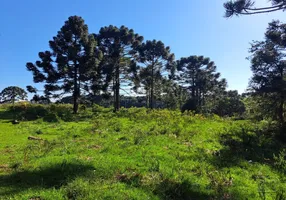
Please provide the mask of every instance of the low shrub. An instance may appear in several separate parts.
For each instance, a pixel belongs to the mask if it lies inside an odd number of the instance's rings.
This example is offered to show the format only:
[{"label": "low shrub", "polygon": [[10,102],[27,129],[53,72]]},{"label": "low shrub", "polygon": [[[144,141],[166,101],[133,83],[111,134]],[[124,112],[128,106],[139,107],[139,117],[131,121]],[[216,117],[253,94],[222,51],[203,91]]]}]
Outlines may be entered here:
[{"label": "low shrub", "polygon": [[10,105],[9,105],[8,109],[9,113],[14,116],[19,120],[30,121],[39,119],[43,118],[44,121],[49,122],[58,122],[60,118],[64,121],[74,121],[75,117],[72,112],[72,105],[66,104],[56,104],[46,105],[23,103],[19,103],[14,106]]},{"label": "low shrub", "polygon": [[48,110],[46,106],[35,104],[19,103],[14,106],[10,106],[9,108],[9,112],[14,113],[17,119],[30,121],[31,120],[35,120],[43,117],[48,114],[49,111]]},{"label": "low shrub", "polygon": [[47,115],[43,117],[43,121],[48,122],[59,122],[60,121],[58,117],[55,113],[51,113],[47,114]]}]

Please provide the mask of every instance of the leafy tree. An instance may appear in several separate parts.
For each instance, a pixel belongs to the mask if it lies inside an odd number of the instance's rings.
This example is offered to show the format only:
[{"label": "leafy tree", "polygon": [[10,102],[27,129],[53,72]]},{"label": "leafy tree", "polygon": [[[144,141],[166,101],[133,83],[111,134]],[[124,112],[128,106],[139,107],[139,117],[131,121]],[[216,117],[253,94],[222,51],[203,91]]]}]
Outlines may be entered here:
[{"label": "leafy tree", "polygon": [[[152,79],[157,84],[154,84],[153,91],[153,95],[157,97],[160,96],[161,93],[163,77],[162,77],[161,73],[158,72],[154,73],[153,77],[151,77],[150,69],[143,67],[145,68],[140,68],[138,79],[133,89],[134,89],[136,93],[143,94],[147,95],[146,96],[146,103],[147,107],[151,108],[151,91]],[[152,103],[155,104],[155,102]]]},{"label": "leafy tree", "polygon": [[248,119],[260,121],[261,120],[266,120],[275,118],[275,109],[273,109],[273,105],[270,105],[274,102],[270,102],[266,99],[261,96],[253,94],[248,94],[243,98],[244,106],[245,104],[246,113],[245,111],[246,116]]},{"label": "leafy tree", "polygon": [[29,85],[27,86],[26,87],[27,91],[31,93],[37,93],[38,90],[36,88]]},{"label": "leafy tree", "polygon": [[268,0],[270,1],[272,5],[270,6],[262,7],[258,7],[260,8],[255,7],[255,1],[251,0],[228,0],[228,1],[224,3],[225,13],[225,17],[230,18],[228,17],[232,17],[234,15],[238,16],[239,15],[251,15],[256,14],[267,13],[276,11],[280,10],[285,11],[286,7],[286,1],[284,0]]},{"label": "leafy tree", "polygon": [[162,76],[166,75],[168,70],[169,72],[173,70],[171,67],[170,63],[172,63],[174,59],[174,54],[170,54],[170,47],[165,47],[164,43],[160,41],[153,40],[153,41],[148,40],[137,48],[138,51],[137,60],[144,65],[144,66],[141,71],[140,76],[145,89],[147,94],[149,93],[149,106],[152,110],[154,106],[154,103],[155,84],[162,79]]},{"label": "leafy tree", "polygon": [[101,65],[103,65],[103,74],[105,75],[105,79],[106,85],[110,85],[112,82],[112,89],[114,96],[114,111],[118,111],[120,108],[120,89],[123,89],[122,84],[123,81],[132,80],[132,74],[136,74],[137,67],[133,57],[134,53],[134,49],[143,42],[143,37],[135,33],[133,29],[129,29],[124,26],[118,27],[110,25],[111,26],[101,28],[99,33],[96,37],[99,43],[99,47],[103,55]]},{"label": "leafy tree", "polygon": [[221,95],[219,99],[215,104],[213,108],[213,113],[217,114],[220,116],[230,116],[228,117],[235,116],[242,116],[245,111],[245,106],[242,100],[242,96],[238,94],[239,93],[235,90],[231,90],[229,91],[225,91],[223,95]]},{"label": "leafy tree", "polygon": [[164,80],[163,87],[163,94],[161,98],[167,108],[174,109],[181,109],[184,103],[189,99],[189,95],[187,90],[183,87],[172,80]]},{"label": "leafy tree", "polygon": [[[283,24],[278,21],[274,21],[270,23],[265,35],[265,40],[253,42],[250,51],[253,54],[250,56],[251,64],[251,69],[253,73],[250,83],[250,89],[254,95],[262,97],[264,101],[268,101],[268,104],[274,112],[273,111],[274,116],[273,117],[278,119],[282,128],[285,126],[285,118],[284,114],[285,110],[286,90],[286,55],[285,51],[286,43],[286,24]],[[284,132],[283,136],[286,140],[286,135]]]},{"label": "leafy tree", "polygon": [[226,79],[220,79],[220,73],[216,73],[216,67],[213,61],[209,61],[211,60],[202,56],[189,56],[191,57],[182,58],[177,61],[177,67],[179,72],[178,77],[179,83],[189,91],[191,99],[184,105],[182,110],[193,110],[198,112],[204,105],[206,101],[213,101],[218,95],[220,93],[225,90],[226,84]]},{"label": "leafy tree", "polygon": [[25,100],[27,97],[27,92],[23,89],[19,87],[15,86],[9,86],[1,91],[0,96],[0,102],[3,103],[13,103],[14,106],[15,101],[21,100]]},{"label": "leafy tree", "polygon": [[31,93],[34,93],[35,94],[30,101],[33,103],[45,104],[49,104],[51,102],[48,96],[47,95],[43,96],[45,95],[39,95],[38,93],[39,91],[43,92],[43,90],[39,90],[36,88],[30,85],[29,85],[27,86],[26,87],[27,91]]},{"label": "leafy tree", "polygon": [[55,98],[68,93],[73,93],[73,111],[76,115],[78,111],[79,99],[85,84],[89,79],[91,74],[96,72],[96,67],[97,55],[95,55],[95,50],[96,42],[93,36],[88,34],[88,27],[80,16],[70,16],[68,19],[55,37],[49,43],[51,51],[40,52],[39,55],[40,60],[34,64],[30,62],[26,65],[27,69],[33,73],[34,82],[36,83],[45,82],[45,93],[47,97],[51,95]]},{"label": "leafy tree", "polygon": [[50,99],[48,97],[35,94],[31,100],[32,103],[44,104],[48,104],[51,103]]}]

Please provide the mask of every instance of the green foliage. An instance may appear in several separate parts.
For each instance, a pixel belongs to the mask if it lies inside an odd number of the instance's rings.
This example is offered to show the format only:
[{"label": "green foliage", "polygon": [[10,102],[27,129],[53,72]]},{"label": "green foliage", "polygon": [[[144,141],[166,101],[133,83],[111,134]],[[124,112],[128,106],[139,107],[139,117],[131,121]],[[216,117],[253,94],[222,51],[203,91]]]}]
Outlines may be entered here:
[{"label": "green foliage", "polygon": [[[16,113],[16,119],[20,120],[29,121],[40,119],[46,120],[50,122],[57,122],[60,118],[64,121],[73,121],[77,118],[76,117],[72,112],[72,105],[62,104],[53,104],[47,105],[37,104],[23,103],[19,103],[14,106],[7,107],[6,111],[5,111],[8,116],[10,112],[11,114]],[[82,116],[78,116],[79,119]]]},{"label": "green foliage", "polygon": [[141,44],[144,38],[133,31],[135,30],[122,26],[119,28],[111,25],[107,27],[102,27],[97,35],[94,35],[98,41],[99,48],[103,54],[102,62],[99,64],[102,66],[105,77],[105,89],[111,84],[111,89],[114,94],[114,110],[117,111],[120,109],[120,89],[124,89],[122,86],[123,82],[130,84],[131,77],[137,73],[137,68],[136,63],[134,59],[134,49]]},{"label": "green foliage", "polygon": [[[272,21],[269,25],[265,34],[265,41],[255,42],[252,45],[250,52],[252,53],[251,60],[251,69],[253,73],[250,83],[250,90],[253,96],[259,96],[255,100],[260,100],[259,105],[271,115],[272,119],[280,121],[279,122],[282,128],[285,122],[284,113],[285,113],[286,87],[285,73],[286,65],[285,61],[286,55],[284,49],[286,42],[286,40],[284,36],[286,31],[286,26],[278,21]],[[282,139],[286,139],[285,133],[281,130]]]},{"label": "green foliage", "polygon": [[233,16],[234,15],[238,16],[241,15],[251,15],[256,14],[267,13],[282,10],[283,12],[286,8],[286,2],[283,0],[272,0],[268,1],[271,2],[272,6],[259,7],[255,7],[255,1],[253,0],[228,0],[228,1],[224,3],[225,13],[225,17],[227,17],[228,18]]},{"label": "green foliage", "polygon": [[226,79],[220,79],[220,73],[216,73],[216,67],[215,63],[208,58],[201,56],[191,56],[189,57],[179,59],[177,62],[178,73],[177,78],[183,87],[187,89],[190,95],[190,99],[184,106],[182,110],[192,110],[197,112],[202,111],[203,106],[209,101],[212,102],[216,101],[216,98],[219,98],[221,93],[225,90],[226,86]]},{"label": "green foliage", "polygon": [[3,89],[0,94],[0,103],[15,103],[15,101],[23,100],[27,99],[27,92],[23,89],[19,87],[15,86],[10,86],[8,87]]},{"label": "green foliage", "polygon": [[43,104],[47,104],[51,103],[50,99],[48,97],[42,96],[36,94],[36,96],[35,94],[31,100],[32,103]]},{"label": "green foliage", "polygon": [[[219,80],[220,74],[216,72],[216,67],[214,63],[207,58],[200,56],[191,56],[187,58],[182,58],[176,62],[174,62],[175,57],[169,46],[165,46],[161,41],[153,40],[148,40],[143,43],[143,37],[136,33],[131,29],[124,26],[118,27],[110,25],[111,26],[102,27],[98,33],[89,34],[88,27],[80,16],[70,16],[55,37],[49,42],[50,46],[50,51],[39,52],[39,60],[34,63],[28,62],[26,65],[27,70],[32,72],[34,83],[44,83],[44,96],[36,93],[40,91],[31,86],[27,86],[28,91],[35,94],[31,101],[32,103],[49,104],[51,99],[55,99],[62,103],[73,103],[73,111],[76,115],[79,109],[79,104],[83,104],[89,106],[95,103],[106,106],[110,106],[113,101],[114,111],[119,111],[121,103],[126,107],[136,106],[140,107],[177,109],[182,107],[190,97],[195,103],[195,110],[202,112],[205,102],[215,102],[225,89],[226,83],[225,79]],[[144,95],[135,97],[131,92]],[[121,91],[130,96],[122,97]],[[177,67],[179,71],[176,76]]]},{"label": "green foliage", "polygon": [[[44,82],[45,95],[49,96],[53,94],[53,97],[57,97],[61,94],[72,93],[74,98],[73,106],[74,113],[77,113],[78,109],[79,99],[82,88],[90,80],[90,76],[94,77],[94,75],[97,71],[97,65],[98,53],[95,48],[96,46],[96,42],[94,37],[88,33],[88,27],[82,18],[77,16],[71,16],[65,23],[56,36],[49,42],[51,51],[40,52],[39,55],[40,60],[35,62],[35,64],[29,62],[26,66],[27,70],[33,72],[33,78],[35,83]],[[30,91],[35,91],[29,87]]]},{"label": "green foliage", "polygon": [[106,111],[106,109],[96,104],[94,104],[92,108],[92,112],[96,114],[97,113],[103,112],[105,109]]},{"label": "green foliage", "polygon": [[51,113],[47,114],[47,115],[43,117],[43,121],[48,122],[59,122],[59,120],[58,116],[54,113]]},{"label": "green foliage", "polygon": [[226,116],[233,117],[233,116],[240,117],[238,116],[242,117],[245,111],[245,106],[241,96],[239,95],[237,91],[226,91],[220,96],[216,102],[209,103],[212,104],[210,108],[212,113],[218,114],[220,116]]},{"label": "green foliage", "polygon": [[34,87],[30,85],[26,86],[27,91],[31,93],[37,93],[37,89]]},{"label": "green foliage", "polygon": [[[17,117],[16,118],[20,120],[35,120],[41,118],[45,116],[49,113],[46,106],[39,105],[35,104],[23,103],[18,103],[20,104],[16,104],[14,108]],[[13,108],[11,106],[10,110],[12,111]]]},{"label": "green foliage", "polygon": [[275,163],[274,162],[275,167],[283,173],[286,174],[286,151],[284,148],[278,155],[274,155],[274,159]]},{"label": "green foliage", "polygon": [[72,106],[68,104],[53,104],[49,106],[49,110],[51,113],[55,113],[58,117],[65,121],[73,121],[75,119],[74,116],[74,115],[71,110],[72,110]]},{"label": "green foliage", "polygon": [[[0,130],[1,134],[0,153],[0,196],[4,199],[28,199],[34,197],[39,197],[43,199],[158,199],[257,199],[261,198],[272,199],[283,199],[285,195],[285,153],[282,149],[286,146],[275,139],[275,124],[265,121],[253,123],[249,121],[236,121],[221,118],[216,115],[205,116],[190,112],[170,111],[165,109],[159,110],[151,110],[144,108],[123,108],[118,112],[114,113],[111,108],[104,108],[97,106],[85,110],[76,115],[72,121],[66,122],[62,120],[56,123],[45,122],[44,120],[24,121],[16,126],[6,122],[8,115],[3,120],[1,112],[7,111],[7,106],[0,107]],[[46,116],[58,116],[66,110],[72,111],[72,105],[60,105],[54,104],[51,106],[41,105],[47,112]],[[41,140],[26,140],[30,135],[43,139]],[[21,105],[16,104],[17,110],[24,109]],[[39,105],[25,105],[29,107],[39,107]]]},{"label": "green foliage", "polygon": [[173,80],[163,80],[163,86],[162,84],[163,90],[162,89],[163,94],[160,96],[160,100],[163,102],[165,108],[172,109],[182,109],[182,106],[188,101],[189,97],[188,91],[185,88],[178,84]]},{"label": "green foliage", "polygon": [[146,95],[149,100],[148,105],[149,103],[149,108],[154,109],[154,100],[155,94],[159,91],[154,91],[160,89],[157,87],[163,79],[163,74],[166,74],[166,72],[173,72],[174,74],[174,69],[170,67],[174,59],[174,54],[171,54],[169,46],[165,47],[164,43],[160,41],[153,40],[153,41],[148,40],[137,48],[138,53],[137,60],[145,67],[142,67],[139,76],[139,81],[143,86],[143,90],[145,90]]}]

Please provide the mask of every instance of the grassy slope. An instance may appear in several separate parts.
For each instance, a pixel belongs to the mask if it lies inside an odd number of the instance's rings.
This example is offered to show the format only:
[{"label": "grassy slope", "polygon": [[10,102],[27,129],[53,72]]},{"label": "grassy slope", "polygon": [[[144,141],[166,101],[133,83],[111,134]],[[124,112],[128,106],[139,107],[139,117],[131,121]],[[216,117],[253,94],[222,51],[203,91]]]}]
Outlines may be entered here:
[{"label": "grassy slope", "polygon": [[[39,197],[43,199],[169,199],[260,199],[263,195],[270,199],[275,199],[286,186],[284,173],[286,168],[283,164],[283,158],[280,162],[273,160],[273,154],[278,155],[283,146],[278,143],[274,143],[261,132],[261,125],[254,124],[244,121],[234,121],[186,115],[182,116],[179,112],[164,111],[158,111],[147,113],[145,109],[122,110],[118,115],[110,112],[100,112],[84,121],[72,122],[47,123],[41,120],[25,122],[15,125],[7,122],[8,117],[0,119],[0,199],[27,199]],[[43,141],[31,141],[26,138],[31,135],[43,138]]]}]

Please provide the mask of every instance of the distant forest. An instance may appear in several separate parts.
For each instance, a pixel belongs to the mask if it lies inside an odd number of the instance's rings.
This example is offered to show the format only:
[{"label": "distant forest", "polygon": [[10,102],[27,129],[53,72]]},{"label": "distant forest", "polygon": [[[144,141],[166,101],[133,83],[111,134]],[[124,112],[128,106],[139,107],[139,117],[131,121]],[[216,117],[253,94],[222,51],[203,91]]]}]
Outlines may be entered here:
[{"label": "distant forest", "polygon": [[[122,107],[146,107],[151,109],[158,108],[179,109],[183,111],[190,110],[196,113],[209,114],[213,113],[221,116],[263,119],[267,118],[277,120],[281,127],[285,127],[286,78],[285,80],[286,58],[285,48],[286,44],[286,24],[276,20],[270,22],[263,41],[252,41],[249,50],[250,54],[249,58],[253,75],[250,80],[246,93],[240,94],[236,91],[227,91],[227,82],[217,70],[216,64],[209,57],[202,55],[192,55],[188,57],[176,58],[170,47],[159,40],[144,40],[144,37],[130,28],[124,26],[118,27],[112,25],[101,28],[98,33],[90,33],[87,25],[81,16],[70,16],[57,33],[49,42],[50,50],[37,53],[40,59],[26,64],[26,69],[31,72],[34,83],[40,83],[45,86],[42,90],[32,86],[27,86],[27,91],[34,94],[31,101],[35,103],[48,103],[52,102],[73,104],[73,112],[78,114],[79,104],[90,105],[97,104],[108,107],[113,106],[115,112]],[[280,10],[285,10],[285,1],[279,0],[271,1],[272,6],[261,8],[255,7],[255,2],[250,0],[239,0],[235,1],[227,1],[224,5],[226,18],[236,15],[248,15],[264,13]],[[1,103],[14,102],[18,99],[26,99],[27,95],[25,90],[15,86],[11,86],[4,89],[1,93]]]}]

